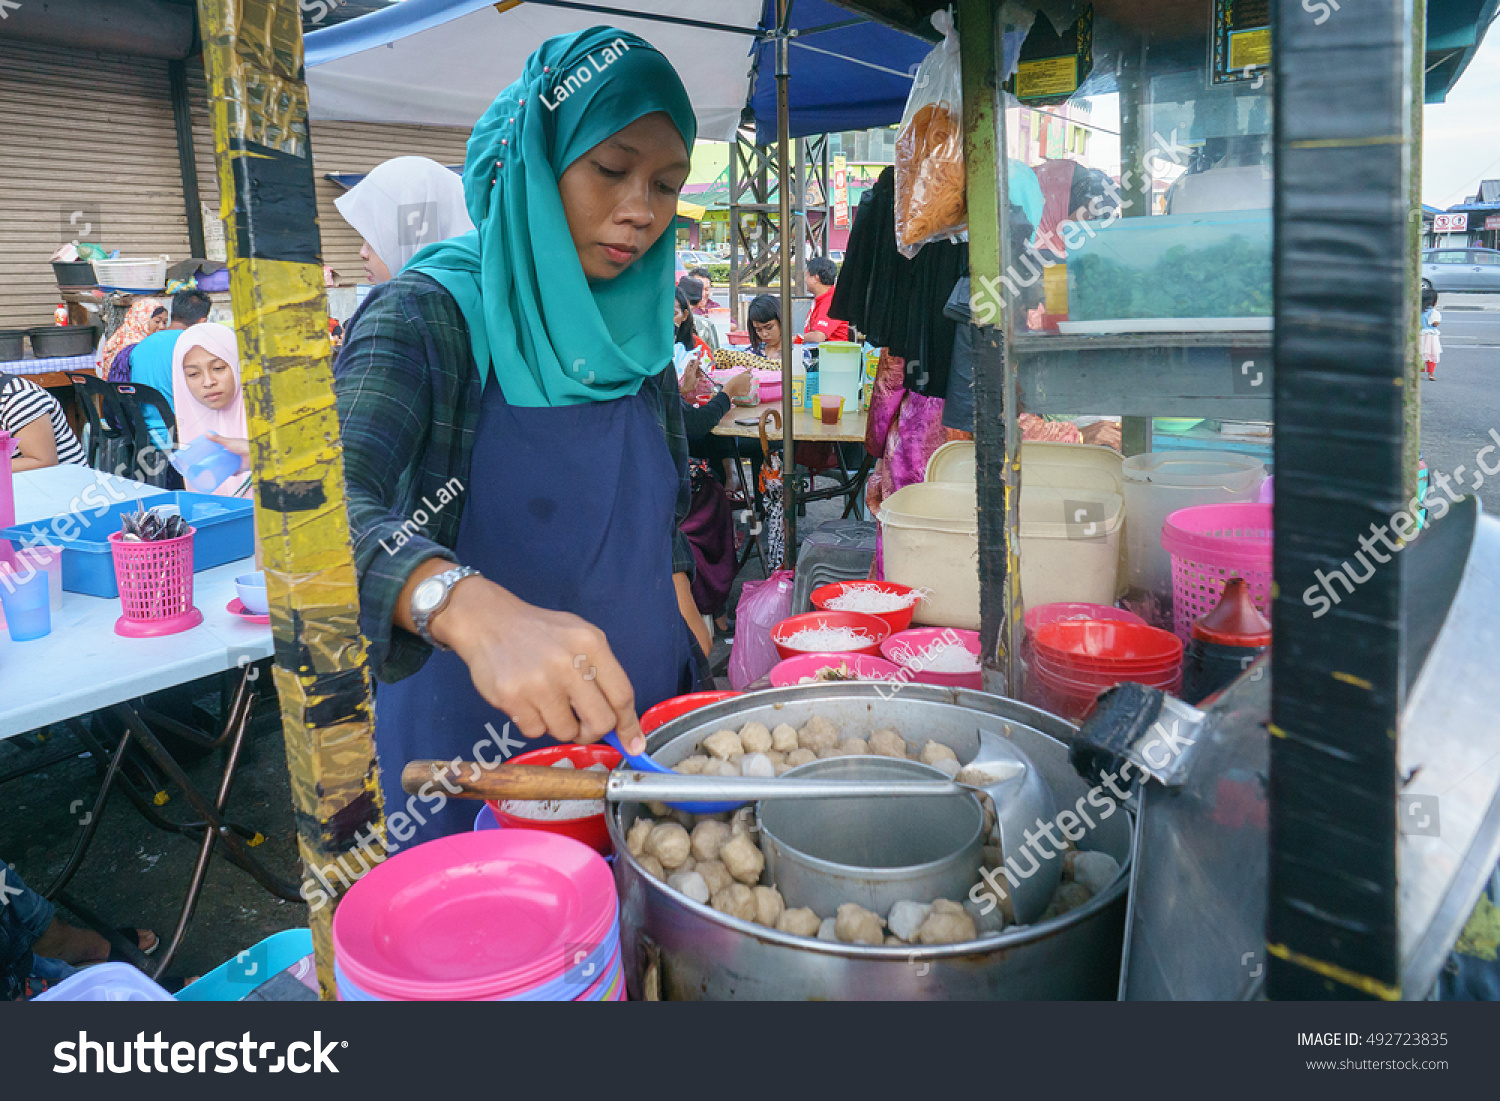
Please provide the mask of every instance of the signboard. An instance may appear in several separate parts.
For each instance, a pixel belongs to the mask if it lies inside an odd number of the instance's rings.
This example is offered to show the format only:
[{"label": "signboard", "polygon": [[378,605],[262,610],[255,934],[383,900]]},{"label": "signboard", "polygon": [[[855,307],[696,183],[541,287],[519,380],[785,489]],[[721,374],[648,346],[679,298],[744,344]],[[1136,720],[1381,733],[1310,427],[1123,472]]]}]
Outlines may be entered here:
[{"label": "signboard", "polygon": [[1467,213],[1458,213],[1456,214],[1439,214],[1434,216],[1433,233],[1467,232]]},{"label": "signboard", "polygon": [[1250,82],[1255,91],[1264,85],[1264,72],[1256,72],[1268,68],[1271,58],[1270,6],[1268,0],[1215,0],[1213,36],[1211,44],[1211,85],[1220,85]]},{"label": "signboard", "polygon": [[834,226],[846,228],[849,224],[849,212],[847,178],[847,163],[844,155],[840,154],[834,157],[833,170]]},{"label": "signboard", "polygon": [[1486,217],[1485,231],[1500,229],[1500,215],[1490,215]]}]

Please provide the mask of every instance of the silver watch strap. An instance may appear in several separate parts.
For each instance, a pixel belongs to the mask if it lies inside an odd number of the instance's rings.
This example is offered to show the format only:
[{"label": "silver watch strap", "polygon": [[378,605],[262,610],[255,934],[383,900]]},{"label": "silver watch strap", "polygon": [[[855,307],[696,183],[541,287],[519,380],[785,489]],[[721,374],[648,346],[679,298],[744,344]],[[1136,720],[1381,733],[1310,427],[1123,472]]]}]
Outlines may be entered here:
[{"label": "silver watch strap", "polygon": [[429,626],[431,618],[448,606],[454,587],[458,581],[471,576],[480,576],[480,571],[469,566],[456,566],[425,580],[420,584],[425,584],[435,580],[443,584],[445,590],[439,603],[429,611],[423,612],[412,610],[413,623],[420,638],[438,650],[445,651],[451,649],[431,636]]}]

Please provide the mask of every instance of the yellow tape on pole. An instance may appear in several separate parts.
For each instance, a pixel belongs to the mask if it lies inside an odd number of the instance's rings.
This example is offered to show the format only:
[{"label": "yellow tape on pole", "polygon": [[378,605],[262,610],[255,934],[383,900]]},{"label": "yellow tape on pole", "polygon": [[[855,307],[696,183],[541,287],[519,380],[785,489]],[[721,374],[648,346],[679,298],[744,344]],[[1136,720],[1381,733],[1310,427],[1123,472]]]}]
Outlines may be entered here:
[{"label": "yellow tape on pole", "polygon": [[267,575],[282,721],[321,992],[326,1000],[334,996],[331,920],[339,896],[366,868],[384,858],[384,824],[374,759],[371,684],[357,620],[358,591],[344,501],[342,453],[333,391],[326,297],[320,257],[297,0],[198,0],[199,10],[243,385],[246,397],[257,506],[255,525]]}]

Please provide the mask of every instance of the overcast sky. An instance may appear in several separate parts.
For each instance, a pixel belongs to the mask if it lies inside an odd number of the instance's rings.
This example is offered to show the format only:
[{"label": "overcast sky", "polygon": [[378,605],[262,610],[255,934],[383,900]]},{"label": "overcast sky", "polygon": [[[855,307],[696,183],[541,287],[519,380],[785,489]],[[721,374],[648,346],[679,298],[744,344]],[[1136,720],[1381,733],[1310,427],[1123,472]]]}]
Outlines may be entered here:
[{"label": "overcast sky", "polygon": [[1490,29],[1476,54],[1444,103],[1425,106],[1422,201],[1443,210],[1477,192],[1479,179],[1500,179],[1500,25]]}]

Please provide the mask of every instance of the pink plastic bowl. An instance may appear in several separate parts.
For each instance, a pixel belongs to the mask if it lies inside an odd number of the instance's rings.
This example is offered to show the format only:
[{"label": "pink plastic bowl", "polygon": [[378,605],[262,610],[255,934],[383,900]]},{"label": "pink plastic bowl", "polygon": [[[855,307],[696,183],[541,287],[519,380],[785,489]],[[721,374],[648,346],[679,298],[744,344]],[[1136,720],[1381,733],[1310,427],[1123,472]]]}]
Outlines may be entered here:
[{"label": "pink plastic bowl", "polygon": [[910,678],[916,682],[947,687],[982,689],[982,672],[966,673],[937,672],[922,668],[922,657],[936,642],[956,640],[978,659],[981,652],[978,632],[948,628],[917,628],[899,632],[886,639],[880,646],[882,655],[905,669],[910,668]]},{"label": "pink plastic bowl", "polygon": [[898,665],[884,659],[861,653],[804,653],[781,661],[771,669],[769,676],[771,687],[785,687],[798,685],[824,668],[847,666],[857,680],[887,680],[897,678],[901,671]]},{"label": "pink plastic bowl", "polygon": [[802,650],[786,645],[784,640],[805,628],[846,627],[863,632],[871,638],[869,645],[845,652],[852,654],[863,653],[872,656],[879,656],[879,646],[891,633],[889,625],[879,617],[860,613],[833,611],[816,611],[788,617],[773,627],[770,633],[779,655],[784,659],[821,651]]}]

